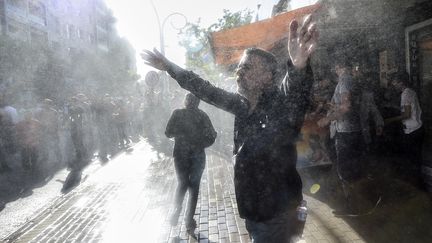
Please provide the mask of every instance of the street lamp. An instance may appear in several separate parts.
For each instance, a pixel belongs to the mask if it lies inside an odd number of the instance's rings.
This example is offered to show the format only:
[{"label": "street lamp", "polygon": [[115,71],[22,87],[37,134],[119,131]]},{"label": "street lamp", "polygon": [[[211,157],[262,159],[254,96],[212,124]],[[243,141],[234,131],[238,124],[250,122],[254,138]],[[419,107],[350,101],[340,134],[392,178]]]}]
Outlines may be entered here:
[{"label": "street lamp", "polygon": [[184,14],[177,12],[172,13],[166,16],[162,22],[163,23],[161,23],[158,12],[152,0],[150,0],[151,3],[155,13],[158,23],[160,38],[160,51],[164,56],[165,54],[165,50],[164,35],[164,31],[165,25],[168,19],[173,16],[179,16],[183,18],[184,20],[184,25],[180,27],[176,27],[171,21],[171,25],[174,29],[179,30],[181,30],[186,27],[187,21],[188,23],[187,18]]},{"label": "street lamp", "polygon": [[[180,27],[178,27],[174,26],[173,22],[171,22],[171,26],[175,29],[177,30],[181,30],[186,27],[188,20],[187,22],[187,18],[185,15],[178,12],[174,12],[166,16],[161,23],[159,15],[156,7],[154,4],[153,0],[150,0],[157,19],[158,23],[160,38],[160,51],[162,55],[165,55],[165,51],[164,32],[165,25],[167,21],[167,20],[174,16],[179,16],[183,18],[184,20],[184,25]],[[161,73],[161,77],[162,91],[161,93],[165,94],[165,92],[169,93],[169,78],[164,74],[166,73]]]}]

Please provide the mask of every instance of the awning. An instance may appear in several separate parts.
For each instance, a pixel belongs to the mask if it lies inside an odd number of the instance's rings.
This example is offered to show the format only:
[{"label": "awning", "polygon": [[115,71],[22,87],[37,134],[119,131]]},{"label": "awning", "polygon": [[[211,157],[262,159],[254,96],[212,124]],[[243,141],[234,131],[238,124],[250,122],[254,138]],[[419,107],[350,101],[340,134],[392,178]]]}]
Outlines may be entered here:
[{"label": "awning", "polygon": [[236,28],[211,33],[211,46],[216,63],[222,65],[230,65],[238,62],[244,50],[250,47],[258,47],[267,50],[271,50],[278,41],[288,36],[289,23],[293,20],[296,19],[300,20],[300,18],[314,11],[319,8],[320,4],[315,4],[284,13],[271,18]]}]

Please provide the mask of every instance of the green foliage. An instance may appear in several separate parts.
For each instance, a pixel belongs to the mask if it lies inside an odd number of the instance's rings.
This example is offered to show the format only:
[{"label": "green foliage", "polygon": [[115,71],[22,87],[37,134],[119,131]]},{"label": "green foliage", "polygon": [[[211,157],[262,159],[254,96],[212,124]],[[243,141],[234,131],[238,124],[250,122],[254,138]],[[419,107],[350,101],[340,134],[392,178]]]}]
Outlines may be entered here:
[{"label": "green foliage", "polygon": [[210,26],[209,29],[211,31],[217,31],[229,29],[241,26],[247,24],[251,23],[251,22],[253,18],[252,13],[253,15],[253,11],[247,9],[233,13],[228,10],[224,9],[223,11],[224,15],[220,19],[219,17],[218,22]]},{"label": "green foliage", "polygon": [[223,10],[223,16],[215,23],[207,27],[202,26],[199,19],[196,23],[188,23],[183,33],[183,37],[179,44],[186,49],[186,67],[194,71],[208,79],[217,81],[220,80],[222,72],[218,69],[214,62],[211,52],[210,39],[210,33],[213,32],[229,29],[251,23],[253,18],[251,10],[246,9],[234,13],[228,10]]}]

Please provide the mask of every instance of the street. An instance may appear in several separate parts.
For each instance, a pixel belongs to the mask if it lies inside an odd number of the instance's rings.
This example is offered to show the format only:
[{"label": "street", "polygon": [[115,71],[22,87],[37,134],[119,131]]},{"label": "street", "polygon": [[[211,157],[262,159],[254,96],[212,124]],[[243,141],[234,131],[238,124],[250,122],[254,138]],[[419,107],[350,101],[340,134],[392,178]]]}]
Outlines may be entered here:
[{"label": "street", "polygon": [[[195,239],[187,234],[184,224],[174,227],[169,226],[170,207],[176,183],[172,160],[167,157],[158,158],[157,154],[145,141],[137,144],[132,152],[121,154],[102,168],[96,161],[83,172],[84,181],[72,191],[64,195],[60,194],[61,184],[58,180],[66,176],[66,171],[59,172],[44,187],[34,190],[33,194],[7,205],[0,217],[2,225],[11,225],[1,230],[2,239],[6,242],[179,242],[248,242],[249,238],[242,219],[238,215],[232,179],[232,168],[231,163],[215,155],[208,155],[207,167],[202,179],[200,197],[195,217],[199,223],[199,228],[195,230]],[[321,240],[350,242],[354,239],[361,243],[361,239],[343,220],[332,217],[330,208],[324,204],[307,196],[310,211],[304,237],[308,242]],[[184,211],[180,218],[182,222]]]}]

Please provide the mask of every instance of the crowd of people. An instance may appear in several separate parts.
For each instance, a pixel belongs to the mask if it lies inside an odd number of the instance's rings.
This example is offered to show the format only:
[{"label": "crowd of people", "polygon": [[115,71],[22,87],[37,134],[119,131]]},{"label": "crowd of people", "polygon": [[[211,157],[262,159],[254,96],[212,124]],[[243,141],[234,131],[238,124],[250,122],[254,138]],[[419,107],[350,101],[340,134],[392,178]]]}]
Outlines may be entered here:
[{"label": "crowd of people", "polygon": [[[378,106],[375,100],[379,100],[380,90],[375,87],[372,79],[373,75],[364,67],[344,61],[336,63],[334,70],[336,74],[336,84],[324,79],[317,84],[313,97],[313,103],[309,118],[316,120],[319,127],[325,129],[318,139],[321,149],[333,163],[335,171],[340,183],[346,203],[334,213],[343,215],[361,213],[361,203],[358,197],[359,191],[365,189],[360,184],[370,184],[365,186],[374,187],[372,171],[376,170],[374,162],[377,156],[381,156],[381,163],[385,163],[395,157],[400,156],[402,164],[393,163],[388,165],[395,167],[402,167],[403,175],[410,183],[419,188],[424,188],[421,171],[422,159],[423,124],[421,118],[421,108],[415,91],[410,86],[409,76],[402,72],[397,72],[388,76],[390,84],[386,91],[392,91],[399,97],[400,106],[394,115],[382,113],[383,107]],[[397,147],[399,151],[387,155],[386,150]],[[386,137],[392,137],[390,142],[386,143]],[[385,103],[381,100],[381,106]]]},{"label": "crowd of people", "polygon": [[136,142],[144,135],[144,125],[143,118],[147,109],[142,98],[134,97],[114,97],[107,94],[97,98],[90,98],[80,92],[72,97],[64,104],[59,104],[49,99],[44,99],[33,107],[22,109],[17,109],[8,104],[4,95],[0,99],[0,173],[6,173],[14,168],[16,163],[21,163],[23,169],[29,173],[50,172],[50,170],[67,166],[71,169],[83,168],[93,157],[98,157],[102,162],[106,162],[122,149],[128,149],[131,143]]}]

